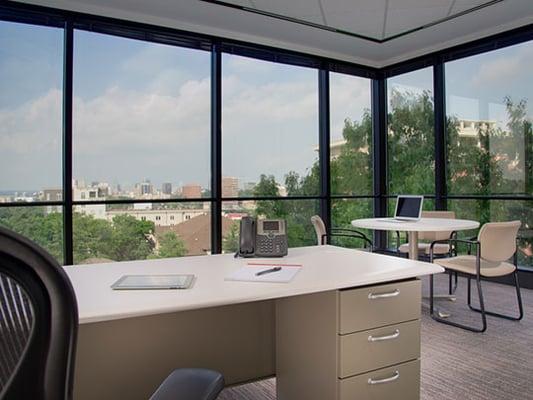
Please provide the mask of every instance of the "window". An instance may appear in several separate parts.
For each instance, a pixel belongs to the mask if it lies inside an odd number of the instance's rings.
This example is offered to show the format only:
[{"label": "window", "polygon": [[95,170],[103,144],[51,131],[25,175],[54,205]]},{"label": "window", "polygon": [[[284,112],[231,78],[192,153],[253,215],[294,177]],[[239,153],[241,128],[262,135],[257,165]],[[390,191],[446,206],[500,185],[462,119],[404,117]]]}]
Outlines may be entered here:
[{"label": "window", "polygon": [[146,199],[179,198],[179,194],[168,193],[173,184],[180,189],[192,183],[199,185],[198,197],[210,189],[210,54],[206,52],[82,31],[75,31],[74,66],[73,154],[74,200],[78,200],[77,191],[90,190],[90,199],[97,200],[120,199]]},{"label": "window", "polygon": [[335,73],[330,73],[330,157],[331,179],[331,191],[333,195],[372,195],[372,125],[370,91],[370,80],[368,79]]},{"label": "window", "polygon": [[387,143],[388,159],[388,180],[389,194],[415,194],[426,195],[435,193],[434,132],[433,77],[431,68],[426,68],[388,79],[388,139]]},{"label": "window", "polygon": [[46,190],[61,191],[62,183],[62,117],[63,37],[60,29],[0,21],[0,80],[2,84],[0,92],[0,170],[5,172],[0,174],[0,201],[11,202],[25,201],[30,202],[46,200]]},{"label": "window", "polygon": [[[533,260],[531,248],[533,241],[532,227],[533,221],[532,202],[528,200],[519,200],[519,196],[531,196],[533,192],[533,161],[532,106],[530,102],[533,96],[532,81],[526,65],[533,56],[533,44],[529,42],[518,45],[447,63],[446,68],[447,143],[448,165],[447,182],[449,196],[448,206],[460,216],[476,219],[482,222],[520,220],[522,224],[519,245],[519,264],[533,268]],[[475,196],[479,199],[454,199],[455,195]],[[497,199],[500,195],[517,196],[507,200]]]},{"label": "window", "polygon": [[63,263],[63,226],[61,205],[37,206],[38,202],[62,202],[62,121],[63,33],[60,29],[41,26],[29,25],[0,21],[0,80],[1,84],[0,97],[0,203],[36,203],[36,206],[18,207],[0,207],[0,224],[7,227],[32,239],[45,248],[61,263]]},{"label": "window", "polygon": [[281,197],[299,195],[317,195],[319,191],[318,176],[318,70],[279,64],[237,56],[224,54],[222,60],[223,64],[222,119],[223,126],[222,165],[223,170],[222,191],[224,197],[247,197],[262,196]]},{"label": "window", "polygon": [[482,195],[505,194],[533,195],[533,152],[532,115],[533,81],[526,66],[533,55],[533,44],[526,43],[519,45],[447,63],[446,68],[447,131],[448,137],[448,194],[471,194]]},{"label": "window", "polygon": [[[116,261],[203,254],[210,252],[210,209],[207,203],[185,203],[182,198],[201,198],[210,192],[210,56],[208,52],[177,47],[76,30],[74,54],[73,163],[74,235],[74,263],[91,262],[100,258]],[[81,208],[76,202],[87,197],[99,203]],[[151,200],[155,202],[131,203],[136,199]],[[162,198],[176,200],[169,203],[157,203]],[[199,234],[193,239],[186,230]]]}]

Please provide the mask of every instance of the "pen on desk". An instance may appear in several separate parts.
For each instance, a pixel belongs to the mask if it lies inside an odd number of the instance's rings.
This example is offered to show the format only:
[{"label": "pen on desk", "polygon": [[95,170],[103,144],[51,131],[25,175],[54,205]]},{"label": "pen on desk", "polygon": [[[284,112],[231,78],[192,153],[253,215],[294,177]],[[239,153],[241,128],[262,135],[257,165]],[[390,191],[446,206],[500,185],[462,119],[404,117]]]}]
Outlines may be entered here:
[{"label": "pen on desk", "polygon": [[257,276],[260,276],[266,274],[280,271],[283,268],[279,267],[275,267],[273,268],[272,268],[260,271],[254,274]]}]

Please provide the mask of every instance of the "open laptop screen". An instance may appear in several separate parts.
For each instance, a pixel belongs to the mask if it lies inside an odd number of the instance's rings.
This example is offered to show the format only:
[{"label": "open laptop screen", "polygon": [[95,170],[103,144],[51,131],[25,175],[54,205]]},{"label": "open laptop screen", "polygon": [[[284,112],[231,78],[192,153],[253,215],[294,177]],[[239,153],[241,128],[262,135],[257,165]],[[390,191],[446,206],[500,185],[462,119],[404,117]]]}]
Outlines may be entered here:
[{"label": "open laptop screen", "polygon": [[420,218],[421,211],[423,198],[422,196],[398,196],[397,201],[396,211],[395,218],[399,218],[416,219]]}]

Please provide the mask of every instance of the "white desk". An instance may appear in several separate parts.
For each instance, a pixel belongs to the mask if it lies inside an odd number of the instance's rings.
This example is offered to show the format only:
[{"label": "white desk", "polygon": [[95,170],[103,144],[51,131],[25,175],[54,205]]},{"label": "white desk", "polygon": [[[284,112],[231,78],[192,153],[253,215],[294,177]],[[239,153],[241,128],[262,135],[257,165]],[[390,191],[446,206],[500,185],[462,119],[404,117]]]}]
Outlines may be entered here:
[{"label": "white desk", "polygon": [[418,232],[439,232],[469,230],[478,228],[480,224],[476,221],[459,219],[435,218],[422,218],[417,221],[398,221],[391,218],[369,218],[367,219],[358,219],[351,222],[354,227],[377,230],[394,231],[404,231],[408,232],[409,248],[409,258],[414,260],[418,259]]},{"label": "white desk", "polygon": [[[289,255],[280,260],[253,259],[253,262],[265,262],[302,264],[303,268],[290,283],[260,283],[224,281],[229,272],[245,265],[250,260],[234,259],[232,254],[64,267],[75,288],[79,308],[80,330],[75,388],[75,399],[96,398],[144,398],[171,369],[184,366],[202,366],[221,369],[230,384],[275,374],[275,332],[274,299],[303,298],[324,293],[338,293],[339,289],[351,288],[410,279],[424,275],[443,272],[441,267],[421,262],[329,246],[316,246],[289,250]],[[113,291],[109,286],[124,274],[174,274],[191,273],[196,275],[196,282],[190,290],[130,291]]]}]

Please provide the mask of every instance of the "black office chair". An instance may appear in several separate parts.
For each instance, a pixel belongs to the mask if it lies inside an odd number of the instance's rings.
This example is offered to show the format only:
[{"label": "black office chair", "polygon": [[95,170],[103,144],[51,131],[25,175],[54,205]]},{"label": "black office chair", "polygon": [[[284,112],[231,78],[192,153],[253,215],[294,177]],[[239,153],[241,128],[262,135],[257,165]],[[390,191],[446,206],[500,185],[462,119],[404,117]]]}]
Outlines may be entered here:
[{"label": "black office chair", "polygon": [[[78,325],[78,309],[74,291],[66,274],[54,259],[44,250],[29,240],[0,226],[0,400],[72,400],[73,379]],[[218,372],[202,369],[177,369],[166,379],[150,400],[215,400],[224,386],[223,376]]]}]

